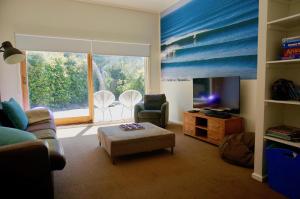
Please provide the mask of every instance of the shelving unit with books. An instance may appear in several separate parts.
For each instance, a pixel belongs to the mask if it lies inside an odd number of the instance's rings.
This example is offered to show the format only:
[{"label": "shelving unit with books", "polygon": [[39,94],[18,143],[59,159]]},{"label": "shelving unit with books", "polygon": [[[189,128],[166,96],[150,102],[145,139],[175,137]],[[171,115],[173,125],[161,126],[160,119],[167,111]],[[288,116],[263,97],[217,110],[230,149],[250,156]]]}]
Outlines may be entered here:
[{"label": "shelving unit with books", "polygon": [[271,96],[271,87],[274,82],[279,79],[285,79],[293,81],[295,85],[300,85],[300,59],[281,60],[282,49],[281,48],[283,38],[287,38],[300,36],[300,0],[267,0],[265,1],[259,1],[260,6],[259,17],[258,61],[257,98],[257,111],[258,111],[256,123],[257,123],[256,133],[255,164],[254,170],[252,177],[257,180],[263,181],[266,175],[265,158],[265,148],[268,142],[280,143],[285,145],[300,148],[300,143],[294,142],[272,137],[265,134],[266,130],[272,127],[283,125],[296,127],[300,128],[300,101],[295,100],[291,101],[279,100],[273,100]]}]

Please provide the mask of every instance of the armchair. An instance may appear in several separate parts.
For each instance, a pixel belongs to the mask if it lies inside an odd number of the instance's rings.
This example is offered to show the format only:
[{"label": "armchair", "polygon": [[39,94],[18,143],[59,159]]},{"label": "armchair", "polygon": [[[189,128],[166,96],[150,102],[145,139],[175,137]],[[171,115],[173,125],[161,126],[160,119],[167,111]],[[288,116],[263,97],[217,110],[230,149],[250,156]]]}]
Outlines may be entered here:
[{"label": "armchair", "polygon": [[140,122],[149,122],[161,127],[165,128],[166,127],[168,123],[169,113],[169,104],[166,100],[166,96],[164,94],[160,94],[158,95],[145,95],[144,98],[144,102],[139,103],[135,105],[134,110],[134,116],[135,122],[139,123]]}]

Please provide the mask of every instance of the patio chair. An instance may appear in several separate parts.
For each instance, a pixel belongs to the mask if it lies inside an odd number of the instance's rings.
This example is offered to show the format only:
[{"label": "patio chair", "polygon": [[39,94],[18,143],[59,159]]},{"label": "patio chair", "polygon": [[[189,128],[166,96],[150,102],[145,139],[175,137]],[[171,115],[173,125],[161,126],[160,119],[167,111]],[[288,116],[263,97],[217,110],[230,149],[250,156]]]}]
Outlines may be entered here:
[{"label": "patio chair", "polygon": [[119,102],[123,105],[122,110],[122,111],[121,115],[123,119],[123,116],[124,108],[126,108],[130,110],[131,116],[133,115],[133,111],[135,104],[139,103],[142,99],[142,96],[140,92],[135,90],[126,90],[128,91],[124,91],[119,97]]},{"label": "patio chair", "polygon": [[108,110],[110,114],[111,119],[112,121],[112,115],[110,107],[110,105],[112,105],[114,101],[115,103],[115,97],[113,93],[107,90],[102,90],[95,93],[94,94],[94,104],[98,109],[102,110],[103,119],[104,121],[104,115],[106,110]]}]

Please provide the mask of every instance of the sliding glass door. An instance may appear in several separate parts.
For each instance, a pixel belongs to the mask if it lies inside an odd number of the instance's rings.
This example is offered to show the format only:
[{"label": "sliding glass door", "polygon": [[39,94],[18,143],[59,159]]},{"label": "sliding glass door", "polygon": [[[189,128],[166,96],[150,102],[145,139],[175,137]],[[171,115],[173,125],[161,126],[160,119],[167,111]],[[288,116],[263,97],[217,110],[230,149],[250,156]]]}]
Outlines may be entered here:
[{"label": "sliding glass door", "polygon": [[26,62],[22,63],[21,71],[23,87],[23,99],[25,107],[30,108],[41,107],[47,107],[53,111],[56,123],[61,124],[84,122],[92,121],[93,113],[92,91],[91,70],[90,62],[91,56],[86,53],[54,52],[28,51],[26,53]]},{"label": "sliding glass door", "polygon": [[93,54],[93,73],[94,95],[95,112],[94,119],[95,122],[112,121],[123,121],[129,122],[133,120],[133,108],[135,104],[142,100],[142,97],[145,93],[145,73],[147,66],[147,58],[134,56],[116,56]]}]

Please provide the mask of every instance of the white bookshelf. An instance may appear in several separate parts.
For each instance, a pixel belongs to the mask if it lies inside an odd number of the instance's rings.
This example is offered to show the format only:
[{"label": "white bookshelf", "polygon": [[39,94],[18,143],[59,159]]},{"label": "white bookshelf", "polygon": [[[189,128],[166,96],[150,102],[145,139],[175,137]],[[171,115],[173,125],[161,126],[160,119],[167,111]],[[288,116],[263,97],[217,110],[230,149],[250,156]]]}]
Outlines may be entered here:
[{"label": "white bookshelf", "polygon": [[292,142],[277,138],[272,137],[265,135],[266,130],[271,127],[282,125],[287,125],[300,127],[300,101],[289,101],[271,100],[271,85],[277,80],[281,78],[292,80],[295,84],[300,85],[300,59],[288,60],[280,60],[281,50],[281,43],[283,38],[300,36],[300,0],[267,0],[263,1],[259,1],[259,17],[258,52],[257,106],[256,129],[255,154],[255,162],[254,171],[252,175],[255,180],[263,181],[266,175],[265,158],[265,147],[271,142],[275,142],[294,147],[300,148],[300,143]]}]

